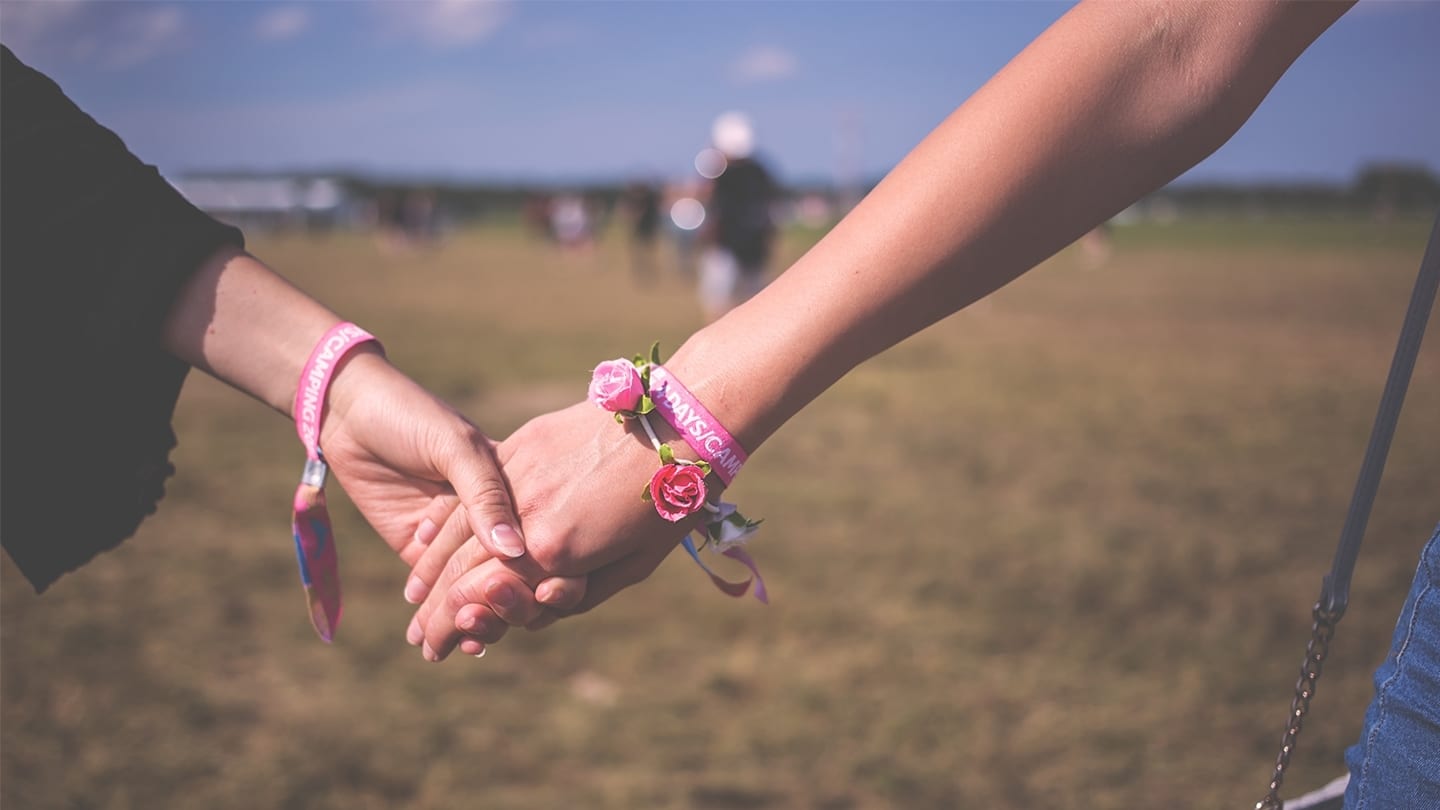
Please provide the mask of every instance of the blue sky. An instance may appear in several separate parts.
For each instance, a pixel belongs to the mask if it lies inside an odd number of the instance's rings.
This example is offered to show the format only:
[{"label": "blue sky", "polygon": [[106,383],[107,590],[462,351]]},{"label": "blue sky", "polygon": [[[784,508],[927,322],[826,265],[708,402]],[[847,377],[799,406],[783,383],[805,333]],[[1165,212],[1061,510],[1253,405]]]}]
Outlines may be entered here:
[{"label": "blue sky", "polygon": [[[0,36],[23,60],[52,76],[82,107],[121,135],[135,152],[169,173],[211,169],[291,170],[344,168],[394,176],[524,180],[611,179],[638,173],[672,176],[685,172],[718,113],[738,108],[754,118],[761,150],[784,177],[811,179],[880,175],[1070,4],[1034,2],[567,2],[36,2],[2,0]],[[1362,1],[1298,61],[1241,133],[1186,178],[1198,180],[1347,180],[1367,161],[1420,162],[1440,171],[1440,2]]]}]

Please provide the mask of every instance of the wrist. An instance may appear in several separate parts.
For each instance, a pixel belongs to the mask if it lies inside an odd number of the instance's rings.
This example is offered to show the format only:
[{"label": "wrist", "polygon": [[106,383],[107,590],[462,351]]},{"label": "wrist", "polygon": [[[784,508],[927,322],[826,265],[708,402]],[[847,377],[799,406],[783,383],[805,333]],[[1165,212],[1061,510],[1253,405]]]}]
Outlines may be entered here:
[{"label": "wrist", "polygon": [[326,438],[344,430],[360,403],[377,395],[399,381],[405,384],[414,384],[401,372],[389,363],[378,344],[372,341],[355,347],[339,360],[337,364],[323,403],[324,413],[321,430],[321,447],[325,448]]},{"label": "wrist", "polygon": [[736,334],[712,325],[694,334],[664,364],[690,391],[747,452],[752,453],[799,408],[790,392],[796,369],[748,335]]}]

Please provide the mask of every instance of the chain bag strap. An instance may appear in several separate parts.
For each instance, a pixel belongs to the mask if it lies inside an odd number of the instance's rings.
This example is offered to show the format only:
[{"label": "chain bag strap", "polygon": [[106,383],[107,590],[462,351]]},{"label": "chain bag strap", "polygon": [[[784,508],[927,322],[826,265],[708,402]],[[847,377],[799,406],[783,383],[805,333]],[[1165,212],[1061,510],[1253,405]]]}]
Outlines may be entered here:
[{"label": "chain bag strap", "polygon": [[1321,593],[1313,609],[1312,633],[1296,684],[1294,698],[1267,795],[1255,805],[1256,810],[1279,810],[1284,806],[1279,793],[1319,679],[1337,625],[1348,605],[1350,580],[1399,415],[1440,281],[1440,215],[1436,218],[1411,297],[1370,438],[1330,572],[1323,579]]}]

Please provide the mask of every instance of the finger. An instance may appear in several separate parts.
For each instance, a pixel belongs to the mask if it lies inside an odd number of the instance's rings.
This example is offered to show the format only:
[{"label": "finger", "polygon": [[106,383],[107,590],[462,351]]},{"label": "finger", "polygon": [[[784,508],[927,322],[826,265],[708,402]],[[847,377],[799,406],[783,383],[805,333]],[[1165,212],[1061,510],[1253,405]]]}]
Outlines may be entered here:
[{"label": "finger", "polygon": [[412,604],[419,604],[424,600],[440,577],[452,556],[472,538],[467,512],[456,507],[451,512],[438,533],[425,549],[423,553],[414,563],[404,591],[405,600]]},{"label": "finger", "polygon": [[[510,609],[519,611],[528,609],[531,617],[538,615],[538,607],[533,601],[533,594],[518,575],[504,567],[499,560],[490,559],[475,570],[456,578],[455,584],[443,592],[436,590],[425,602],[432,609],[423,623],[424,630],[423,653],[428,660],[443,660],[465,635],[489,642],[498,641],[508,629],[507,623],[487,607],[478,613],[470,613],[465,627],[458,626],[457,612],[464,606],[491,598],[511,599]],[[447,566],[447,576],[454,566]],[[504,594],[500,592],[499,584],[504,586]]]},{"label": "finger", "polygon": [[492,616],[486,624],[478,629],[476,636],[457,635],[452,643],[448,643],[438,649],[432,647],[429,641],[422,642],[422,655],[427,661],[436,662],[445,660],[453,651],[458,650],[467,655],[476,656],[483,656],[488,647],[500,641],[509,629],[505,623]]},{"label": "finger", "polygon": [[460,502],[458,496],[452,493],[447,493],[434,497],[425,511],[413,537],[413,543],[421,547],[428,547],[433,540],[438,536],[441,529],[455,511]]},{"label": "finger", "polygon": [[468,631],[462,632],[452,626],[451,632],[428,634],[421,643],[422,655],[427,661],[436,662],[444,660],[456,649],[460,649],[464,654],[473,655],[481,653],[487,647],[500,641],[509,630],[509,626],[488,609],[482,608]]},{"label": "finger", "polygon": [[670,552],[671,548],[651,546],[643,549],[614,563],[602,567],[590,573],[585,594],[571,609],[554,611],[560,616],[580,614],[589,611],[622,590],[648,578]]},{"label": "finger", "polygon": [[[549,609],[567,612],[574,609],[586,593],[587,577],[552,577],[544,580],[536,587],[532,599],[529,591],[522,588],[518,595],[509,592],[516,587],[508,577],[491,573],[478,574],[483,580],[478,589],[485,599],[485,604],[470,603],[458,608],[456,615],[457,628],[467,631],[467,624],[487,604],[503,621],[512,626],[530,627]],[[477,587],[463,578],[452,587],[466,589],[472,594]]]},{"label": "finger", "polygon": [[442,453],[436,459],[437,467],[450,483],[459,497],[469,518],[471,529],[481,543],[494,555],[506,559],[525,555],[525,545],[514,510],[508,487],[495,459],[493,443],[477,430],[473,430],[462,440],[464,444]]},{"label": "finger", "polygon": [[434,496],[421,513],[417,526],[409,537],[400,538],[394,543],[388,536],[385,541],[390,544],[402,561],[412,567],[436,536],[446,520],[459,504],[459,498],[452,493],[447,492]]},{"label": "finger", "polygon": [[536,600],[549,609],[568,612],[574,609],[586,595],[589,583],[588,577],[557,577],[547,578],[538,585],[535,592]]},{"label": "finger", "polygon": [[414,615],[407,634],[407,640],[410,644],[419,646],[425,639],[427,629],[432,615],[443,609],[444,597],[452,583],[476,564],[492,558],[476,539],[472,537],[465,542],[449,557],[440,574]]}]

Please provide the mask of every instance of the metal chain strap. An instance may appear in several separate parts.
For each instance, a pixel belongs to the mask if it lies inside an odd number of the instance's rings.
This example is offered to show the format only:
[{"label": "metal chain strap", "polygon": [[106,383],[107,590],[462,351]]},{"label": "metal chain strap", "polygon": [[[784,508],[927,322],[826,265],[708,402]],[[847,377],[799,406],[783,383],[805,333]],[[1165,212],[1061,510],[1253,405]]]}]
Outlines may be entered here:
[{"label": "metal chain strap", "polygon": [[1279,794],[1306,715],[1316,691],[1316,686],[1329,651],[1329,644],[1334,635],[1336,625],[1341,617],[1341,613],[1324,610],[1322,603],[1317,602],[1312,611],[1314,619],[1311,638],[1307,645],[1305,658],[1302,663],[1286,728],[1267,795],[1255,805],[1255,810],[1282,810],[1283,804]]}]

